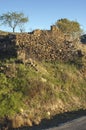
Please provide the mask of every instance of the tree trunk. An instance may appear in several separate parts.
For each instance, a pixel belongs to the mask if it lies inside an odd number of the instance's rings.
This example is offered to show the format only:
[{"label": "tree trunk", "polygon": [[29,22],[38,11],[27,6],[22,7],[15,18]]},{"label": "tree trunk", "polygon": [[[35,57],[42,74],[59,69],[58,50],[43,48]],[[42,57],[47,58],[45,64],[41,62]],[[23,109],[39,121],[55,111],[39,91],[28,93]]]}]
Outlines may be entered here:
[{"label": "tree trunk", "polygon": [[15,28],[13,28],[13,32],[15,32]]}]

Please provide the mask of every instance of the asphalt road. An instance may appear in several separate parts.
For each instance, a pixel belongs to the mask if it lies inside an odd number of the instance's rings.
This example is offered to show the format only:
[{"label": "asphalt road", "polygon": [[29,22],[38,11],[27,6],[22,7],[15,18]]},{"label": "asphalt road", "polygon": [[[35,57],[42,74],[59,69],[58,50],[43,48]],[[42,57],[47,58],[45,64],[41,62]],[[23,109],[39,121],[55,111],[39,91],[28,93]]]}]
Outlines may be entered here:
[{"label": "asphalt road", "polygon": [[86,116],[84,116],[78,119],[76,119],[72,121],[68,122],[57,127],[46,129],[42,129],[45,130],[86,130]]}]

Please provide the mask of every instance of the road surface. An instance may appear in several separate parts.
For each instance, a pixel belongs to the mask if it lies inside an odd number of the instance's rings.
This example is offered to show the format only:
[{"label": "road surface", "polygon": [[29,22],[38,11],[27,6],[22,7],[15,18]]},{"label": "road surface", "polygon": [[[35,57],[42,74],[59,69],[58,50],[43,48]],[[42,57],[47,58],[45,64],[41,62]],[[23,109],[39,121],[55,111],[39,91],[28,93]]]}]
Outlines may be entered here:
[{"label": "road surface", "polygon": [[86,130],[86,116],[84,116],[78,119],[76,119],[67,123],[61,125],[57,127],[46,129],[41,129],[44,130]]}]

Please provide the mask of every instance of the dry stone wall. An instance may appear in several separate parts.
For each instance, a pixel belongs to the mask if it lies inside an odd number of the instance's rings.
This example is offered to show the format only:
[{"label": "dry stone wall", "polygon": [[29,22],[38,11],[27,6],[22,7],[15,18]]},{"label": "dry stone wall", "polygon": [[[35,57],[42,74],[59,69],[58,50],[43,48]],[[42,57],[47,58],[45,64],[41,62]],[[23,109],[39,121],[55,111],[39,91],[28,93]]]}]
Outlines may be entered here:
[{"label": "dry stone wall", "polygon": [[7,35],[9,34],[5,35],[0,35],[0,59],[6,58],[17,57],[16,48],[17,50],[16,46],[16,44],[15,40],[16,36],[14,35],[9,35],[11,34]]},{"label": "dry stone wall", "polygon": [[68,61],[72,61],[76,59],[74,58],[81,57],[82,57],[82,52],[75,47],[76,41],[73,41],[73,42],[67,39],[66,38],[62,32],[55,26],[51,26],[51,30],[34,30],[33,32],[29,33],[23,33],[13,34],[9,34],[5,36],[1,35],[0,38],[0,58],[2,57],[6,57],[10,58],[11,57],[15,57],[19,60],[22,60],[24,63],[29,61],[27,60],[29,59],[49,61],[53,61],[58,60],[67,62]]}]

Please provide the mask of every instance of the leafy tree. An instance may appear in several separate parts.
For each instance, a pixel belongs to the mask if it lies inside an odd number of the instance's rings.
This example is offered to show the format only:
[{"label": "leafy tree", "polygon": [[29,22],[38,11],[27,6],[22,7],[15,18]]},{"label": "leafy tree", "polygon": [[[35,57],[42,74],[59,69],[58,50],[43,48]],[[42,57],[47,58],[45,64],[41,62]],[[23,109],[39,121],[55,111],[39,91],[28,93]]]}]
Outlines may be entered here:
[{"label": "leafy tree", "polygon": [[7,12],[9,13],[6,13],[0,16],[0,20],[2,23],[3,24],[8,26],[12,28],[13,32],[15,32],[15,28],[18,26],[20,26],[27,22],[28,22],[28,17],[25,17],[23,13],[11,12]]},{"label": "leafy tree", "polygon": [[56,25],[63,33],[68,34],[74,37],[79,36],[77,35],[81,34],[82,30],[81,31],[80,24],[76,21],[71,21],[65,18],[63,19],[59,19],[56,23]]}]

